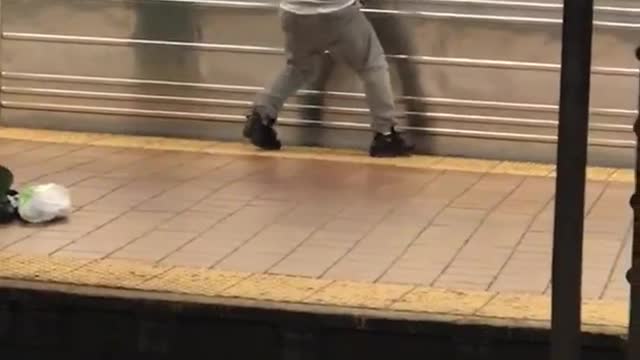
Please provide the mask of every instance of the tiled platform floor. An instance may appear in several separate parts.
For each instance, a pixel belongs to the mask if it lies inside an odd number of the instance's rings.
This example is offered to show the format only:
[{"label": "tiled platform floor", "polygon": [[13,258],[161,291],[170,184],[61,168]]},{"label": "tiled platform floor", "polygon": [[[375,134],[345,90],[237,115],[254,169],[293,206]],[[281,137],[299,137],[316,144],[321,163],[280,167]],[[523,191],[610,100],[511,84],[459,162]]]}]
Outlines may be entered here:
[{"label": "tiled platform floor", "polygon": [[[0,140],[0,163],[13,169],[19,184],[57,182],[71,187],[75,210],[69,221],[40,227],[16,224],[0,227],[0,251],[75,257],[123,259],[237,271],[264,272],[369,282],[423,284],[437,287],[541,294],[549,292],[554,179],[550,177],[507,175],[491,173],[408,169],[352,163],[242,156],[221,156],[190,152],[174,152],[6,140]],[[628,293],[624,273],[629,268],[631,212],[627,203],[633,187],[628,182],[588,182],[583,295],[590,298],[626,299]]]}]

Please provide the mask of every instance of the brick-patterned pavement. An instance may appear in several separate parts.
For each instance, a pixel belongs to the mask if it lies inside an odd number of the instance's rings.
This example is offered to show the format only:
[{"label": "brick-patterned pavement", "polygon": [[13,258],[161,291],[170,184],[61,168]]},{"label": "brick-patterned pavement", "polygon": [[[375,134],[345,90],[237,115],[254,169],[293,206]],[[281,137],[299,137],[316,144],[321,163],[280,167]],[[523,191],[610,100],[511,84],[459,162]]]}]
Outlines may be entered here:
[{"label": "brick-patterned pavement", "polygon": [[[416,170],[370,165],[309,160],[290,160],[263,157],[221,156],[205,154],[0,140],[0,163],[11,168],[20,184],[54,182],[71,187],[75,210],[69,221],[40,227],[15,224],[0,227],[0,251],[75,257],[122,259],[237,271],[264,272],[371,282],[423,284],[438,287],[542,294],[549,292],[554,178],[436,170]],[[633,187],[628,182],[588,182],[585,238],[584,295],[590,298],[626,299],[628,292],[623,273],[629,268],[631,212],[627,203]]]}]

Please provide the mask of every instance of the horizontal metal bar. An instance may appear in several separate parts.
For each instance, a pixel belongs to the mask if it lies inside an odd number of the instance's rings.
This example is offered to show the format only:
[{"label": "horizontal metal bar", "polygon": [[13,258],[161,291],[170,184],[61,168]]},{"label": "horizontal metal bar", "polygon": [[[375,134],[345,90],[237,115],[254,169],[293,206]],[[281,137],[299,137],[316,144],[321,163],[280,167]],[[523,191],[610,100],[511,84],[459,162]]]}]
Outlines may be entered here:
[{"label": "horizontal metal bar", "polygon": [[[218,121],[239,123],[245,121],[245,117],[241,115],[234,115],[211,113],[175,111],[147,110],[139,109],[56,104],[9,101],[2,101],[1,105],[6,108],[64,112],[88,113],[110,115],[124,115],[163,118],[179,118],[203,121]],[[441,128],[426,128],[402,127],[405,129],[435,135],[502,140],[510,140],[534,142],[553,143],[557,140],[555,135],[538,135],[507,132],[497,132]],[[336,128],[370,131],[370,124],[363,123],[305,120],[286,118],[280,118],[279,123],[285,125],[293,126],[312,125],[317,127]],[[591,138],[589,145],[626,148],[631,148],[635,145],[635,141],[595,138]]]},{"label": "horizontal metal bar", "polygon": [[[547,10],[553,10],[561,12],[563,8],[563,3],[557,2],[559,3],[519,1],[485,0],[422,0],[421,3],[430,4],[439,4],[463,6],[468,6],[473,5],[475,6],[520,9]],[[640,8],[632,7],[611,6],[602,5],[594,7],[594,13],[618,13],[623,15],[634,14],[640,14]]]},{"label": "horizontal metal bar", "polygon": [[[242,45],[219,44],[187,42],[168,41],[122,38],[84,36],[5,32],[2,35],[4,39],[20,41],[34,41],[68,43],[113,46],[138,46],[143,45],[166,46],[175,46],[204,51],[223,51],[239,53],[253,53],[269,55],[284,55],[284,49],[280,48]],[[560,72],[560,64],[501,60],[422,56],[394,55],[387,55],[391,59],[403,59],[418,63],[436,65],[491,68],[515,70],[543,71]],[[595,65],[592,69],[592,74],[605,75],[637,76],[640,72],[637,68],[600,67]]]},{"label": "horizontal metal bar", "polygon": [[[510,16],[475,14],[435,12],[412,11],[390,10],[365,9],[364,12],[391,14],[397,16],[401,16],[416,17],[428,19],[461,20],[471,20],[519,24],[540,25],[558,25],[559,28],[563,21],[559,18],[546,18],[518,16]],[[595,28],[621,29],[640,29],[640,23],[619,22],[609,21],[594,21],[593,23]]]},{"label": "horizontal metal bar", "polygon": [[[524,103],[477,100],[428,97],[424,98],[412,97],[402,97],[403,101],[407,100],[423,102],[427,104],[438,105],[465,106],[468,107],[526,111],[553,113],[558,113],[558,106],[550,104]],[[590,112],[593,115],[630,118],[637,116],[638,111],[634,110],[610,108],[592,108]]]},{"label": "horizontal metal bar", "polygon": [[[66,82],[101,85],[140,86],[161,86],[238,93],[254,94],[262,89],[261,87],[243,86],[203,83],[196,83],[141,79],[83,76],[35,73],[7,72],[1,72],[1,78],[9,80],[53,82]],[[423,98],[413,97],[398,97],[402,101],[419,101],[428,104],[438,105],[461,106],[485,108],[508,109],[555,113],[559,110],[557,105],[528,103],[516,103],[493,101],[427,97]],[[591,114],[596,115],[623,117],[634,117],[638,114],[637,110],[609,108],[591,108]],[[326,97],[349,99],[365,99],[364,93],[340,92],[328,91],[324,92],[307,90],[303,90],[298,94],[305,95],[322,93]]]},{"label": "horizontal metal bar", "polygon": [[212,51],[219,51],[242,52],[266,54],[281,54],[285,51],[281,48],[241,45],[217,44],[208,43],[186,42],[122,38],[91,36],[46,34],[30,33],[4,32],[2,34],[3,39],[12,40],[33,41],[67,43],[97,45],[124,46],[154,45],[159,46],[175,46],[197,50]]},{"label": "horizontal metal bar", "polygon": [[[5,86],[1,88],[3,94],[61,97],[127,101],[140,101],[170,103],[195,104],[215,106],[248,108],[252,103],[248,101],[178,96],[108,92],[71,90],[39,88],[11,87]],[[557,120],[479,115],[429,112],[417,114],[413,112],[409,114],[423,115],[425,121],[432,120],[442,120],[456,122],[520,126],[552,128],[556,128]],[[632,131],[632,125],[599,123],[592,123],[590,130],[628,133]],[[335,113],[367,115],[370,111],[365,108],[327,106],[322,109],[327,112]],[[285,109],[295,110],[312,107],[297,104],[286,104]]]},{"label": "horizontal metal bar", "polygon": [[[451,13],[427,11],[413,11],[364,8],[365,12],[393,14],[399,16],[414,16],[428,18],[464,19],[536,24],[561,24],[562,4],[536,2],[476,0],[424,0],[419,4],[427,8],[431,5],[448,5],[463,9],[471,5],[479,7],[512,10],[523,10],[552,11],[558,14],[558,18],[547,18],[481,15],[457,12]],[[154,0],[172,3],[188,3],[198,6],[256,9],[274,9],[278,7],[277,1],[236,1],[214,0]],[[640,8],[607,6],[596,6],[595,11],[596,17],[601,14],[616,14],[626,16],[640,14]],[[593,26],[608,28],[640,28],[640,24],[623,22],[599,21],[595,20]],[[392,2],[396,7],[398,2]]]},{"label": "horizontal metal bar", "polygon": [[88,84],[109,85],[136,86],[143,86],[148,85],[186,88],[207,90],[222,91],[245,93],[253,93],[259,89],[258,87],[202,83],[198,83],[175,81],[153,80],[143,79],[87,76],[38,73],[8,72],[1,72],[2,79],[34,81],[48,81],[67,82]]}]

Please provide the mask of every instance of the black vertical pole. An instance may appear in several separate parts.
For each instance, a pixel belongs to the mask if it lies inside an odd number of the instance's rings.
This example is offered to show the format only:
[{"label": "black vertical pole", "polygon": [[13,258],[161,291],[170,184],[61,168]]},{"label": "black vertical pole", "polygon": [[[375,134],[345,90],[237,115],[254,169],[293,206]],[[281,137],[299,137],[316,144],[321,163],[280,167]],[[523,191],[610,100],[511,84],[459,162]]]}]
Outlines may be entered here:
[{"label": "black vertical pole", "polygon": [[[634,126],[634,130],[636,137],[636,154],[635,177],[635,191],[631,198],[630,203],[633,210],[633,227],[631,267],[627,273],[627,279],[630,284],[630,319],[628,339],[627,359],[632,360],[640,359],[640,115],[639,113]],[[636,58],[640,61],[640,47],[636,51]],[[639,85],[638,102],[638,109],[640,112],[640,87]]]},{"label": "black vertical pole", "polygon": [[593,23],[593,0],[564,0],[562,35],[562,48],[559,120],[557,158],[557,169],[552,274],[552,311],[551,360],[579,360],[581,351],[581,289],[584,216],[584,206],[586,174],[590,84],[591,50]]}]

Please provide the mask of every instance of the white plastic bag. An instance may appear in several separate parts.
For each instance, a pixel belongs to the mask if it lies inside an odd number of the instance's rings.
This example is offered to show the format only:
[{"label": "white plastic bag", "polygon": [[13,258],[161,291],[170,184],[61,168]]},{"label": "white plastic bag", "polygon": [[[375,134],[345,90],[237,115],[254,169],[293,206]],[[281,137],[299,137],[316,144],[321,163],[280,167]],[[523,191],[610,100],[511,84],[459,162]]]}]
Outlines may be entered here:
[{"label": "white plastic bag", "polygon": [[23,220],[32,223],[42,223],[69,216],[71,209],[71,203],[69,190],[63,186],[51,183],[40,185],[30,186],[22,190],[19,194],[18,213]]}]

